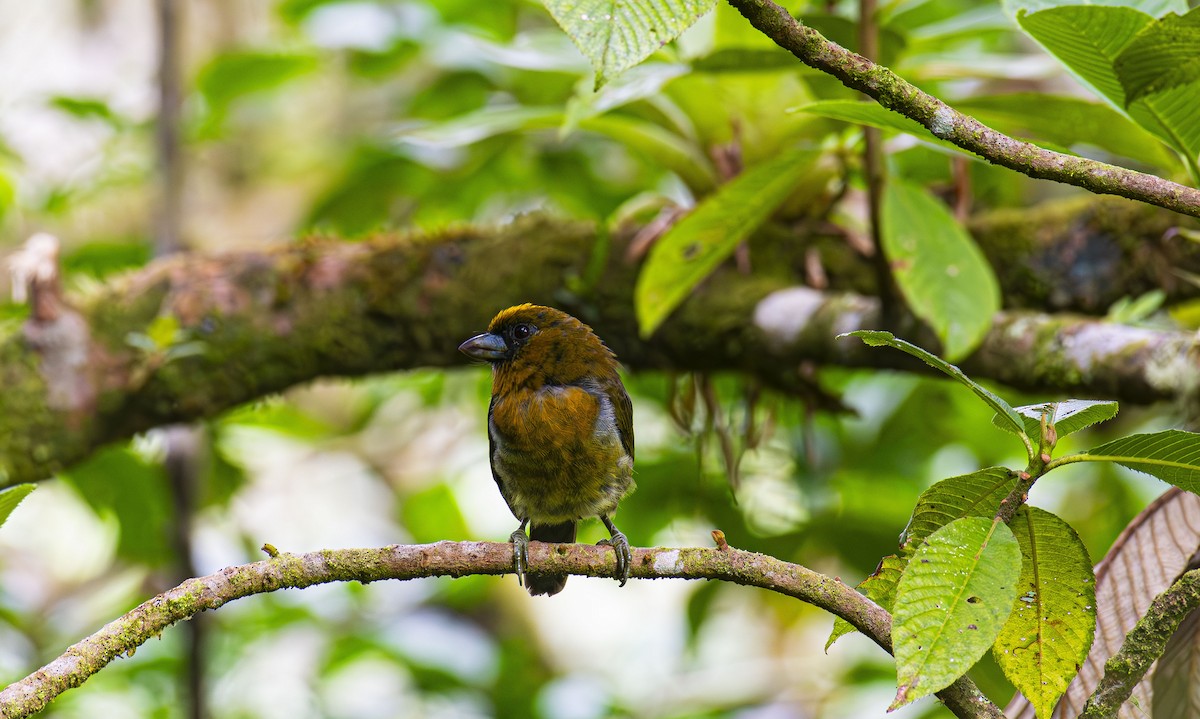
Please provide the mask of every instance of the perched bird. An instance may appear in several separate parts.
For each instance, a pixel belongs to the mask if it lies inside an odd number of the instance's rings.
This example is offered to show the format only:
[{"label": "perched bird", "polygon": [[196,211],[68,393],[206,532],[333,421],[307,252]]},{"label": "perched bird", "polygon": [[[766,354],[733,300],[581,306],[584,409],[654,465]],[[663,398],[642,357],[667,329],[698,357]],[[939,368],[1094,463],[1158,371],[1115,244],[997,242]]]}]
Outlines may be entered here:
[{"label": "perched bird", "polygon": [[630,574],[631,553],[627,539],[611,521],[620,499],[633,489],[634,442],[631,401],[619,377],[615,356],[588,326],[568,314],[549,307],[525,304],[507,308],[494,317],[485,333],[470,338],[458,348],[469,356],[492,363],[493,381],[488,427],[492,473],[501,493],[521,526],[511,535],[516,573],[532,595],[552,595],[564,589],[566,575],[526,574],[528,539],[546,542],[575,542],[577,521],[598,515],[610,533],[616,555],[616,578],[624,585]]}]

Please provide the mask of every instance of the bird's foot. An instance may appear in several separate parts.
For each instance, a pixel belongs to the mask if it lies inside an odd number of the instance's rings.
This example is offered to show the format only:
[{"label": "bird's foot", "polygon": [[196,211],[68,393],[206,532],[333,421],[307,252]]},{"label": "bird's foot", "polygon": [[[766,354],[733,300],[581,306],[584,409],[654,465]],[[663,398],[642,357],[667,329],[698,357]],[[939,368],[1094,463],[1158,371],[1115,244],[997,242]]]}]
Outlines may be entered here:
[{"label": "bird's foot", "polygon": [[515,572],[517,576],[519,585],[525,586],[526,582],[526,571],[528,564],[528,545],[529,541],[524,529],[524,523],[522,527],[515,531],[510,536],[510,540],[513,546],[514,564]]},{"label": "bird's foot", "polygon": [[624,586],[629,578],[631,573],[632,560],[631,551],[627,538],[623,533],[614,529],[611,540],[605,539],[599,541],[598,545],[611,545],[614,549],[616,556],[616,569],[614,577],[620,581],[620,586]]}]

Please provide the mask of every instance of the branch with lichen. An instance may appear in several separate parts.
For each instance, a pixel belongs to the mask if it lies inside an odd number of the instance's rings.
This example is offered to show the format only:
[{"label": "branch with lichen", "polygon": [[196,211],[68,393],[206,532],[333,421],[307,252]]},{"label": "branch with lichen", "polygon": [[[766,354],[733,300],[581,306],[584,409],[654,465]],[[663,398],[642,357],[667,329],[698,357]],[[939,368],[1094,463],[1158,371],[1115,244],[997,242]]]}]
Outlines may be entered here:
[{"label": "branch with lichen", "polygon": [[1200,191],[1159,177],[1072,155],[1051,151],[1005,135],[962,113],[904,80],[887,68],[831,42],[815,30],[800,23],[784,8],[769,0],[727,0],[757,29],[811,67],[834,76],[849,88],[865,93],[887,108],[918,122],[937,136],[994,163],[1039,179],[1046,179],[1080,187],[1095,193],[1117,195],[1163,207],[1183,214],[1200,217]]},{"label": "branch with lichen", "polygon": [[[232,407],[316,378],[464,364],[457,344],[481,329],[498,308],[527,301],[555,305],[591,324],[631,370],[742,371],[781,391],[800,391],[813,365],[924,370],[925,366],[897,353],[874,352],[860,343],[834,340],[840,332],[881,326],[877,299],[859,294],[808,289],[780,271],[747,276],[727,267],[717,271],[650,339],[639,338],[632,301],[637,266],[624,261],[620,237],[598,263],[596,228],[589,223],[530,217],[500,228],[457,228],[434,235],[380,236],[364,243],[310,240],[257,251],[165,258],[80,296],[66,296],[56,314],[36,314],[0,338],[0,385],[5,387],[0,415],[0,484],[41,480],[84,458],[100,446],[160,426],[214,416]],[[1136,328],[1073,316],[1014,311],[998,313],[992,330],[962,367],[975,377],[993,379],[1027,390],[1143,403],[1192,396],[1200,383],[1200,339],[1192,333]],[[926,347],[937,341],[909,317],[896,325],[897,334]]]},{"label": "branch with lichen", "polygon": [[1120,650],[1105,662],[1105,669],[1103,677],[1089,698],[1080,719],[1113,719],[1155,661],[1162,657],[1169,641],[1184,619],[1200,605],[1200,569],[1194,569],[1185,573],[1169,588],[1156,597],[1147,611],[1127,635]]},{"label": "branch with lichen", "polygon": [[[442,576],[499,575],[513,572],[511,544],[445,541],[426,545],[394,545],[382,548],[329,550],[297,555],[281,553],[267,546],[270,559],[225,569],[205,577],[193,578],[145,602],[74,645],[44,667],[0,691],[0,718],[28,717],[46,707],[57,695],[80,685],[114,659],[126,655],[173,624],[240,598],[275,591],[341,581],[365,582]],[[891,617],[886,611],[839,580],[771,557],[731,548],[718,536],[718,548],[634,548],[632,577],[642,579],[672,578],[721,580],[771,590],[808,603],[842,617],[890,653]],[[530,565],[546,573],[611,577],[614,570],[613,552],[607,547],[584,545],[551,545],[535,542],[529,546]],[[937,695],[961,719],[1002,719],[1002,713],[964,676]]]}]

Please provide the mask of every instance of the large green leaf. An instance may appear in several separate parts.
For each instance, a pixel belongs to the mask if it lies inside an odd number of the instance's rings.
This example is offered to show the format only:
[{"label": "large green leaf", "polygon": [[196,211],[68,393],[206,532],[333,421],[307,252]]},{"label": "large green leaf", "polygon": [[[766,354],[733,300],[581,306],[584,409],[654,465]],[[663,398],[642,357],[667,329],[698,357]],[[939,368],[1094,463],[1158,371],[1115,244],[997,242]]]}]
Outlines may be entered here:
[{"label": "large green leaf", "polygon": [[1200,493],[1200,434],[1178,430],[1168,430],[1154,433],[1132,435],[1107,443],[1076,456],[1079,460],[1096,461],[1112,461],[1132,469],[1150,474],[1162,480],[1193,493]]},{"label": "large green leaf", "polygon": [[1072,527],[1053,514],[1037,508],[1023,506],[1014,517],[1010,527],[1020,546],[1023,562],[1013,609],[993,648],[993,654],[1007,677],[1032,704],[1039,719],[1049,719],[1054,707],[1088,655],[1095,629],[1095,579],[1087,550]]},{"label": "large green leaf", "polygon": [[952,522],[929,536],[913,557],[899,583],[894,604],[892,637],[898,675],[898,692],[891,710],[946,687],[968,670],[991,647],[1012,610],[1021,570],[1021,550],[1008,525],[979,517],[966,517]]},{"label": "large green leaf", "polygon": [[928,536],[955,520],[970,516],[989,518],[994,517],[1002,501],[1015,487],[1018,481],[1017,474],[1003,467],[990,467],[967,474],[944,479],[931,486],[922,493],[914,509],[912,516],[901,537],[901,548],[907,556],[915,551]]},{"label": "large green leaf", "polygon": [[1195,108],[1200,106],[1200,83],[1181,84],[1127,103],[1124,88],[1115,68],[1117,58],[1136,36],[1155,21],[1151,16],[1132,8],[1083,5],[1072,5],[1046,9],[1033,13],[1018,13],[1018,21],[1024,30],[1061,61],[1073,75],[1119,109],[1123,109],[1140,125],[1183,154],[1195,172],[1196,157],[1200,154],[1200,123],[1195,122]]},{"label": "large green leaf", "polygon": [[1182,85],[1200,82],[1200,7],[1181,16],[1171,13],[1145,27],[1120,53],[1114,62],[1114,68],[1123,88],[1127,105],[1142,98]]},{"label": "large green leaf", "polygon": [[735,250],[737,246],[767,220],[789,195],[803,176],[810,171],[819,154],[810,150],[790,150],[770,161],[748,169],[707,198],[656,242],[638,278],[635,290],[635,303],[640,333],[648,337],[698,284]]},{"label": "large green leaf", "polygon": [[[1159,17],[1169,12],[1183,13],[1188,11],[1188,0],[1080,0],[1072,4],[1083,4],[1133,8],[1155,17]],[[1050,8],[1058,7],[1064,4],[1063,0],[1002,0],[1002,4],[1006,12],[1014,16],[1023,11],[1033,12]]]},{"label": "large green leaf", "polygon": [[892,268],[894,279],[913,313],[932,327],[943,345],[943,354],[952,361],[968,355],[986,335],[1000,306],[999,284],[988,262],[971,237],[943,204],[918,185],[894,179],[886,184],[882,198],[881,219],[882,246]]},{"label": "large green leaf", "polygon": [[596,71],[596,87],[600,86],[616,74],[640,62],[662,46],[674,39],[715,6],[717,0],[541,0],[556,21],[591,62]]},{"label": "large green leaf", "polygon": [[6,488],[0,492],[0,525],[4,524],[12,513],[21,502],[26,497],[34,490],[35,485],[30,483],[25,483]]},{"label": "large green leaf", "polygon": [[[857,590],[881,607],[890,612],[894,603],[896,588],[908,559],[895,555],[888,555],[882,559],[874,572],[856,586]],[[833,630],[825,646],[826,652],[838,638],[855,631],[853,625],[838,616],[834,622]]]},{"label": "large green leaf", "polygon": [[[1023,417],[1027,433],[1032,437],[1039,437],[1041,432],[1041,420],[1043,413],[1047,414],[1047,421],[1054,426],[1058,439],[1087,427],[1110,419],[1117,414],[1119,407],[1116,401],[1068,399],[1060,401],[1017,407],[1016,411]],[[1003,419],[998,414],[992,418],[994,423],[1002,427]]]},{"label": "large green leaf", "polygon": [[1050,8],[1031,13],[1019,12],[1017,19],[1022,28],[1059,60],[1080,80],[1118,107],[1125,107],[1124,92],[1113,65],[1120,52],[1139,32],[1153,21],[1152,17],[1134,8],[1084,5],[1069,5]]},{"label": "large green leaf", "polygon": [[957,367],[919,347],[896,337],[890,332],[875,330],[857,330],[852,332],[841,334],[838,338],[850,336],[858,337],[866,344],[873,347],[888,346],[900,350],[920,359],[927,364],[955,379],[969,388],[1001,417],[998,426],[1028,440],[1022,419],[1012,407],[1004,400],[972,380]]}]

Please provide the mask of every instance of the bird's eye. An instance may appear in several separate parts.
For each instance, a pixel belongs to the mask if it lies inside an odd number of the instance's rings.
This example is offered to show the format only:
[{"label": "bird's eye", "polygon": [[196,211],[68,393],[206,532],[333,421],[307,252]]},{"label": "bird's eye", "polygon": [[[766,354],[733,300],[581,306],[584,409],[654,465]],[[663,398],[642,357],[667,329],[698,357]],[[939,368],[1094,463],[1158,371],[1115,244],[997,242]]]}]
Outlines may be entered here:
[{"label": "bird's eye", "polygon": [[531,336],[534,332],[534,328],[530,325],[526,324],[519,324],[514,327],[512,332],[515,340],[524,340]]}]

